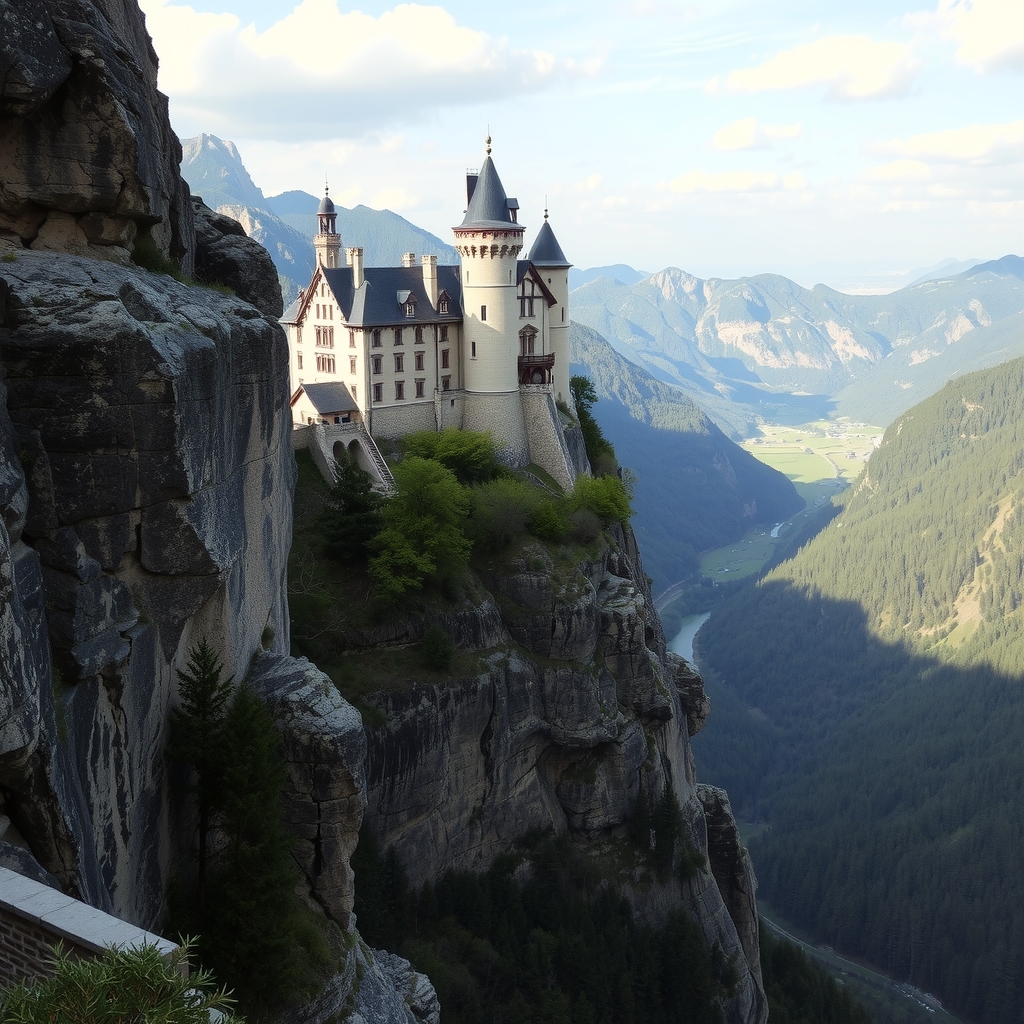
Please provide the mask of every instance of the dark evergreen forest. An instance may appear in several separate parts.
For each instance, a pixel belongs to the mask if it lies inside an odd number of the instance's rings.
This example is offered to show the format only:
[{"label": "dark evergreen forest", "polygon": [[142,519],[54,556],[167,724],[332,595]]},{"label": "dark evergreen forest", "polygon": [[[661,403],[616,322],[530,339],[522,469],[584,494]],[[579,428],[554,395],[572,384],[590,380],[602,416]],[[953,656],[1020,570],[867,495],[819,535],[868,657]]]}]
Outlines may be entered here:
[{"label": "dark evergreen forest", "polygon": [[783,913],[838,949],[859,955],[937,995],[955,1011],[983,1024],[1013,1024],[1024,1020],[1024,674],[1024,360],[957,380],[895,422],[831,524],[792,559],[718,609],[698,639],[698,656],[715,702],[715,713],[694,744],[703,777],[726,786],[741,814],[765,819],[770,827],[751,846],[764,896]]}]

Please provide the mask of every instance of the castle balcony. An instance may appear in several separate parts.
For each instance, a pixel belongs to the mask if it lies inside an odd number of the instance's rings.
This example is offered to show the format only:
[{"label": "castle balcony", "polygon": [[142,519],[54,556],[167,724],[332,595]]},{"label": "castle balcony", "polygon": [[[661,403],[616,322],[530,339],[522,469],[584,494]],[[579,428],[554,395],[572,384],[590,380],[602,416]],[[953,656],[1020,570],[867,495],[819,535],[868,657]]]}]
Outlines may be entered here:
[{"label": "castle balcony", "polygon": [[551,374],[555,361],[555,353],[543,354],[519,355],[518,360],[519,385],[551,384]]}]

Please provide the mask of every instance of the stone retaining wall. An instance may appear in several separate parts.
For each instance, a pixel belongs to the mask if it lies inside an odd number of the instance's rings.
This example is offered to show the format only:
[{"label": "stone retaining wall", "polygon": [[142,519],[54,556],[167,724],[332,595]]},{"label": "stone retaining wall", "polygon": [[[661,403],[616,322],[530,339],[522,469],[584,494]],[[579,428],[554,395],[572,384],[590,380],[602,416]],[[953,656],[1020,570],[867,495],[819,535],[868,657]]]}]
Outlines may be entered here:
[{"label": "stone retaining wall", "polygon": [[176,944],[96,909],[57,890],[0,866],[0,991],[20,981],[49,975],[53,948],[60,943],[78,957],[95,957],[109,947],[155,945],[166,958],[177,948]]}]

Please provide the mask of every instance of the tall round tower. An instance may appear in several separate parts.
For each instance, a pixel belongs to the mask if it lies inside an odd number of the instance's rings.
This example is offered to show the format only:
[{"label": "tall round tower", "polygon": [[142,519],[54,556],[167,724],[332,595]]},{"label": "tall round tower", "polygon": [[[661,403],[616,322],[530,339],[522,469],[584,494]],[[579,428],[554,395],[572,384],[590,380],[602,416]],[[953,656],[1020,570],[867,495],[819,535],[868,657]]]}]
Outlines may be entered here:
[{"label": "tall round tower", "polygon": [[325,194],[319,205],[317,213],[318,223],[318,231],[313,239],[317,262],[326,268],[340,268],[341,237],[336,230],[336,214],[334,205],[329,196],[329,188],[325,183]]},{"label": "tall round tower", "polygon": [[529,447],[519,395],[518,356],[517,260],[523,245],[524,228],[517,223],[517,203],[507,197],[490,156],[490,140],[488,136],[484,163],[477,174],[467,174],[468,207],[462,224],[453,228],[456,248],[461,258],[463,316],[463,378],[466,395],[464,426],[468,429],[492,431],[505,461],[517,466],[529,463]]},{"label": "tall round tower", "polygon": [[540,271],[557,302],[549,311],[549,331],[551,350],[555,356],[552,378],[554,397],[568,403],[570,399],[569,384],[569,271],[571,264],[567,261],[548,221],[548,212],[545,207],[544,221],[529,255],[530,262]]}]

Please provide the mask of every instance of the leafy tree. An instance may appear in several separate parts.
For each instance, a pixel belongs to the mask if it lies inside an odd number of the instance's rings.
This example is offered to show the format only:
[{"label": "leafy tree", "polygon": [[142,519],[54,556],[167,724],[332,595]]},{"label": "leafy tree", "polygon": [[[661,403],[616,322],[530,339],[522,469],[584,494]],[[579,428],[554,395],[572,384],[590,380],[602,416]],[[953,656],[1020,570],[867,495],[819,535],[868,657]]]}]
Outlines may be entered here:
[{"label": "leafy tree", "polygon": [[372,478],[351,459],[345,459],[337,465],[337,479],[328,496],[326,505],[319,518],[324,537],[324,552],[328,557],[343,563],[363,562],[367,558],[369,544],[380,531],[383,525],[382,505],[384,499],[372,489]]},{"label": "leafy tree", "polygon": [[197,898],[200,917],[205,906],[210,829],[221,792],[224,768],[223,735],[228,700],[231,693],[233,677],[224,678],[224,665],[205,637],[190,649],[186,670],[178,670],[180,707],[172,710],[169,758],[188,767],[191,778],[186,790],[195,797],[198,813]]},{"label": "leafy tree", "polygon": [[165,961],[155,945],[123,949],[111,948],[95,959],[80,959],[58,947],[54,955],[52,977],[20,983],[0,996],[0,1024],[183,1024],[209,1024],[212,1010],[227,1014],[224,1020],[242,1024],[241,1018],[229,1016],[233,1001],[224,989],[215,990],[209,972],[197,969],[185,974],[181,967],[188,962],[189,945],[185,942]]},{"label": "leafy tree", "polygon": [[295,877],[290,851],[291,841],[284,828],[281,795],[287,771],[278,749],[278,737],[266,706],[245,684],[238,689],[224,722],[223,741],[225,765],[219,824],[224,843],[217,857],[217,871],[211,882],[206,928],[201,944],[204,962],[236,988],[245,1007],[261,1007],[285,1001],[293,988],[296,942],[292,923]]},{"label": "leafy tree", "polygon": [[621,479],[616,474],[600,477],[588,477],[582,476],[577,479],[573,494],[569,504],[570,510],[586,509],[594,513],[605,527],[617,522],[626,523],[632,514],[629,495]]},{"label": "leafy tree", "polygon": [[582,375],[575,375],[570,378],[570,388],[576,408],[577,416],[583,436],[588,458],[592,465],[596,465],[602,459],[614,458],[614,449],[605,437],[591,411],[592,406],[598,401],[598,396],[593,384],[588,378]]},{"label": "leafy tree", "polygon": [[375,553],[368,570],[382,597],[393,599],[422,586],[427,579],[442,583],[454,580],[467,565],[471,546],[464,532],[464,523],[472,504],[469,492],[458,481],[453,472],[437,462],[415,456],[407,456],[394,469],[399,493],[384,506],[385,527],[371,545]]},{"label": "leafy tree", "polygon": [[460,482],[467,485],[489,481],[504,471],[496,457],[494,441],[490,432],[466,431],[451,427],[440,432],[428,431],[417,432],[406,436],[402,441],[402,449],[405,455],[436,461],[452,471]]}]

